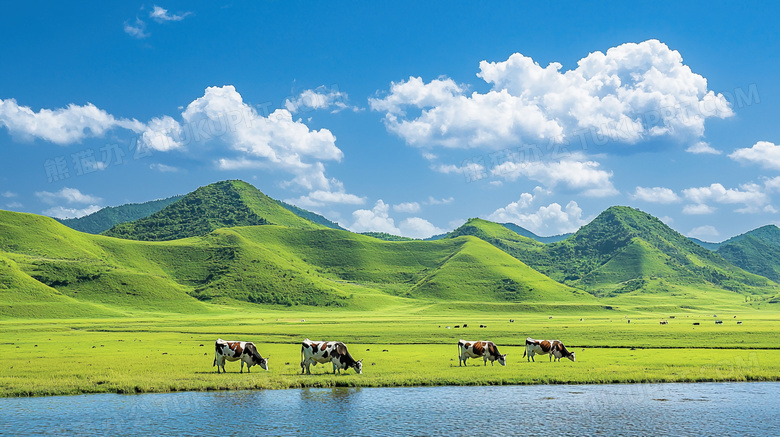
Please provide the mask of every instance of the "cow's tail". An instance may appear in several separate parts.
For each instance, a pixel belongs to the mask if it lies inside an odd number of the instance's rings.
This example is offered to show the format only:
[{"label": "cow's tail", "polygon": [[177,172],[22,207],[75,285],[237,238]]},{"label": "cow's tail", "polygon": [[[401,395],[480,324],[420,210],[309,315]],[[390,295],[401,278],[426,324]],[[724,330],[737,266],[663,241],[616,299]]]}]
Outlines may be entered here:
[{"label": "cow's tail", "polygon": [[524,349],[524,352],[523,357],[526,357],[528,350],[528,346],[526,345]]}]

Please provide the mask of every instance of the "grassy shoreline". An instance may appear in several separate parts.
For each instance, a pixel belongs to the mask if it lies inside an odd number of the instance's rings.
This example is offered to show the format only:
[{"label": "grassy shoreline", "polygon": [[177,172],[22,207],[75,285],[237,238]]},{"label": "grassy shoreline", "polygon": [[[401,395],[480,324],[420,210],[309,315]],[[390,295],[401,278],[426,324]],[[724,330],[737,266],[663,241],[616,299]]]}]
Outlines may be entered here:
[{"label": "grassy shoreline", "polygon": [[[584,317],[523,314],[510,317],[505,314],[462,312],[439,314],[398,312],[292,311],[268,311],[232,316],[148,316],[120,319],[34,320],[0,321],[0,397],[67,395],[91,393],[160,393],[164,392],[317,387],[387,387],[473,385],[582,384],[741,381],[780,381],[780,352],[773,341],[780,330],[779,315],[773,312],[754,312],[737,316],[744,324],[737,325],[733,315],[727,324],[716,326],[710,313],[681,314],[666,325],[659,325],[657,314],[594,314]],[[300,375],[300,340],[343,339],[356,359],[364,359],[364,374],[330,375],[330,366],[314,366],[312,375]],[[270,356],[270,372],[254,367],[252,373],[238,374],[239,363],[227,363],[228,374],[217,375],[212,365],[215,338],[254,341],[263,356]],[[457,367],[457,339],[491,339],[507,354],[508,366],[483,366],[481,361],[469,360],[468,367]],[[550,363],[544,355],[531,364],[522,357],[524,337],[560,338],[577,354],[577,362]]]}]

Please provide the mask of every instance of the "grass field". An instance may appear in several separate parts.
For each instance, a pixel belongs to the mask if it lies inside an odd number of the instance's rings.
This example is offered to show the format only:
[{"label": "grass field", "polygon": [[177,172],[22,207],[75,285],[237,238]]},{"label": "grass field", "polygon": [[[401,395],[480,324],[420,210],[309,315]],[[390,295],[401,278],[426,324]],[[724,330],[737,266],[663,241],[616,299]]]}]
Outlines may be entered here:
[{"label": "grass field", "polygon": [[[89,393],[133,393],[202,390],[351,386],[503,385],[507,384],[735,381],[780,380],[780,346],[776,341],[780,328],[780,312],[745,310],[741,313],[690,312],[664,315],[669,324],[660,326],[658,313],[628,313],[606,312],[570,315],[559,309],[556,313],[516,314],[506,308],[488,312],[404,307],[378,312],[295,308],[284,310],[258,307],[242,311],[223,307],[223,313],[200,316],[165,315],[131,318],[0,321],[0,395],[8,397]],[[364,360],[364,374],[332,375],[330,365],[312,367],[313,375],[300,375],[300,340],[345,340],[355,358]],[[239,362],[225,364],[229,374],[217,374],[212,366],[214,340],[218,339],[254,341],[263,356],[270,356],[268,373],[255,366],[251,374],[239,374]],[[461,338],[469,340],[493,340],[507,356],[508,366],[483,366],[481,361],[469,360],[469,367],[458,367],[456,342]],[[577,362],[550,363],[545,355],[530,364],[522,356],[525,337],[562,339],[577,356]]]}]

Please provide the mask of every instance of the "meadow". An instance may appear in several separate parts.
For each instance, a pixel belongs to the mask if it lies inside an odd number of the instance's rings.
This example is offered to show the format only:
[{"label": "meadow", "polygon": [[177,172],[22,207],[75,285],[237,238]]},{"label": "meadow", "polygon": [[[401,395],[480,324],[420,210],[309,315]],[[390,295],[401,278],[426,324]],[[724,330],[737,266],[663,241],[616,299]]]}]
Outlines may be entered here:
[{"label": "meadow", "polygon": [[[749,309],[718,314],[692,311],[660,315],[656,312],[627,312],[605,311],[579,314],[560,308],[552,312],[518,313],[511,308],[449,309],[442,307],[399,307],[377,311],[357,311],[296,307],[286,309],[247,305],[242,308],[225,306],[208,315],[148,314],[130,318],[35,320],[0,320],[0,357],[0,396],[31,396],[91,393],[137,393],[203,390],[263,389],[348,386],[363,387],[465,385],[735,381],[780,381],[780,350],[776,340],[780,330],[780,312]],[[334,376],[330,365],[312,367],[312,375],[300,375],[300,342],[304,339],[345,341],[355,359],[363,359],[364,373],[356,376],[353,370]],[[239,374],[239,362],[226,363],[227,374],[217,374],[213,364],[215,339],[255,341],[262,355],[269,356],[269,372],[254,366],[251,373]],[[458,367],[456,342],[460,339],[494,341],[507,356],[507,367],[484,365],[482,361],[470,360],[467,367]],[[577,357],[577,361],[550,362],[546,355],[529,364],[523,356],[523,343],[527,337],[561,339]],[[670,323],[660,325],[661,318]]]}]

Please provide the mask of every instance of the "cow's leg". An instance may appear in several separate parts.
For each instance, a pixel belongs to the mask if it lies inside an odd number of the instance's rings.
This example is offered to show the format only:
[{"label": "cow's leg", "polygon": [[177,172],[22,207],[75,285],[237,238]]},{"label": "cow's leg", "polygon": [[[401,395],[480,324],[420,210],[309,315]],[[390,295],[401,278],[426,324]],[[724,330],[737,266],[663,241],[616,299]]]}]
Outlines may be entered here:
[{"label": "cow's leg", "polygon": [[240,373],[243,373],[244,363],[244,361],[242,360],[240,360],[241,366]]},{"label": "cow's leg", "polygon": [[529,356],[532,362],[535,362],[534,356],[535,354],[532,350],[529,354]]}]

